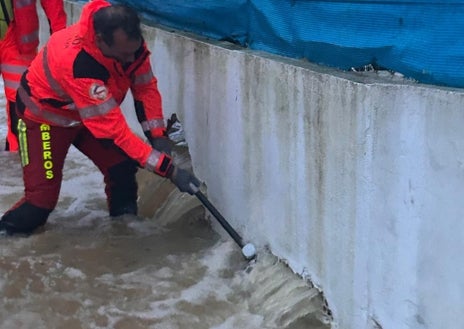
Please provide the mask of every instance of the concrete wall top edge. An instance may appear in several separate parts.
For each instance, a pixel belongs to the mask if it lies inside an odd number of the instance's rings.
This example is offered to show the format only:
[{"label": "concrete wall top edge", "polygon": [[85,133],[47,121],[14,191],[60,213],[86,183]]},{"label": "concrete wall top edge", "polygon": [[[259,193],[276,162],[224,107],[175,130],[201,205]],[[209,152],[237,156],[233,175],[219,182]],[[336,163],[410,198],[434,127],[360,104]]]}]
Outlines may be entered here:
[{"label": "concrete wall top edge", "polygon": [[350,81],[354,83],[370,86],[423,88],[429,91],[440,91],[464,94],[464,89],[425,84],[419,83],[410,79],[403,78],[402,75],[394,72],[369,70],[363,71],[346,71],[331,67],[320,65],[310,62],[305,59],[296,59],[277,55],[260,51],[252,50],[230,42],[214,40],[203,36],[155,24],[151,24],[148,22],[143,22],[144,33],[151,33],[157,29],[169,34],[174,38],[182,38],[189,39],[197,43],[217,49],[223,49],[226,51],[235,51],[243,53],[244,55],[265,60],[269,60],[302,69],[309,70],[316,73]]}]

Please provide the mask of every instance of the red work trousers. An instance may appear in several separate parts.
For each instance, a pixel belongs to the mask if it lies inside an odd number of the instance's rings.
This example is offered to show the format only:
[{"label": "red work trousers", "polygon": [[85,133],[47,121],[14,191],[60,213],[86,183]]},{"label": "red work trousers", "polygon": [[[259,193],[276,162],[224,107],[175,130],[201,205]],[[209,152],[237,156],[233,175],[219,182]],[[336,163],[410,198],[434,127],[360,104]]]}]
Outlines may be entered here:
[{"label": "red work trousers", "polygon": [[6,112],[7,124],[7,132],[5,150],[12,151],[18,151],[17,128],[17,118],[15,108],[16,91],[19,86],[20,79],[23,73],[27,68],[36,54],[20,54],[15,37],[15,29],[13,24],[8,29],[4,39],[0,40],[0,72],[3,78],[5,95],[7,100]]},{"label": "red work trousers", "polygon": [[[105,189],[110,209],[118,207],[123,202],[136,202],[137,194],[137,185],[135,176],[137,168],[136,162],[127,157],[127,155],[110,141],[104,141],[96,139],[85,126],[67,127],[61,127],[35,122],[20,116],[18,127],[20,148],[19,152],[23,168],[23,177],[25,188],[25,197],[14,206],[13,210],[25,202],[44,209],[53,210],[57,204],[63,176],[62,172],[65,159],[69,149],[73,145],[90,159],[98,168],[104,176]],[[85,191],[85,186],[80,187]],[[110,204],[112,199],[114,204]]]}]

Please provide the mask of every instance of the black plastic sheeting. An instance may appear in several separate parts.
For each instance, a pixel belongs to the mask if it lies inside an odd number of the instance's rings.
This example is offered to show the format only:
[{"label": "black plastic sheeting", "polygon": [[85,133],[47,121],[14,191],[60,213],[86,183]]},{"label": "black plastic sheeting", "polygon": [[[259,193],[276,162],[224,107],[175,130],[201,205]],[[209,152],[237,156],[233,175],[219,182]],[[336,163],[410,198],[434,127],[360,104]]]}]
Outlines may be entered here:
[{"label": "black plastic sheeting", "polygon": [[370,64],[375,68],[392,70],[423,83],[462,88],[464,84],[464,39],[462,35],[464,28],[464,1],[452,1],[448,0],[424,1],[415,0],[403,1],[360,0],[356,1],[260,0],[117,0],[137,9],[145,22],[194,33],[217,40],[225,40],[253,49],[299,59],[305,59],[311,62],[345,70],[363,67]]}]

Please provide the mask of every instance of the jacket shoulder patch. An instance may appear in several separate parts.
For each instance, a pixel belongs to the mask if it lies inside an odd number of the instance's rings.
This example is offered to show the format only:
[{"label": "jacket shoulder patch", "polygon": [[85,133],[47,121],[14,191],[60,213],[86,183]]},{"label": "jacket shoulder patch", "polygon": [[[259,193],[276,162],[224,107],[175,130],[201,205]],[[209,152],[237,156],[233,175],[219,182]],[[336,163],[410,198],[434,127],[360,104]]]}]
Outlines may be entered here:
[{"label": "jacket shoulder patch", "polygon": [[105,67],[89,54],[85,51],[81,50],[77,56],[74,62],[73,67],[73,74],[74,78],[88,78],[97,79],[101,80],[106,83],[109,79],[110,75],[108,71]]}]

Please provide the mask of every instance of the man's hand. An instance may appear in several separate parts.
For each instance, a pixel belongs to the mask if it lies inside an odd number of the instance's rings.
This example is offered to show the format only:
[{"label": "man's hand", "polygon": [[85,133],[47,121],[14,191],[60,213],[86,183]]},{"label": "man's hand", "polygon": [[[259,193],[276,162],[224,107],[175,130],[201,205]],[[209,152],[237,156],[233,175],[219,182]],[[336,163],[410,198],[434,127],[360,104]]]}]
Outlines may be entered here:
[{"label": "man's hand", "polygon": [[168,176],[171,180],[181,192],[186,192],[190,194],[190,195],[194,195],[199,189],[201,182],[191,173],[187,170],[173,166],[173,168],[169,176]]},{"label": "man's hand", "polygon": [[174,143],[168,138],[166,137],[155,137],[150,139],[150,143],[154,149],[155,149],[160,152],[167,153],[165,154],[171,155]]}]

